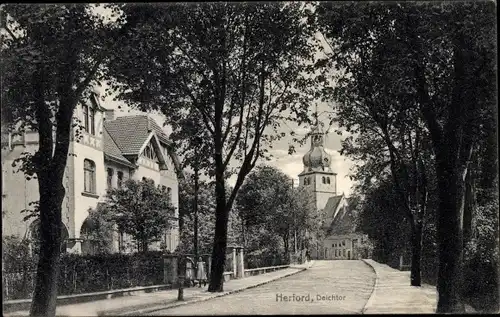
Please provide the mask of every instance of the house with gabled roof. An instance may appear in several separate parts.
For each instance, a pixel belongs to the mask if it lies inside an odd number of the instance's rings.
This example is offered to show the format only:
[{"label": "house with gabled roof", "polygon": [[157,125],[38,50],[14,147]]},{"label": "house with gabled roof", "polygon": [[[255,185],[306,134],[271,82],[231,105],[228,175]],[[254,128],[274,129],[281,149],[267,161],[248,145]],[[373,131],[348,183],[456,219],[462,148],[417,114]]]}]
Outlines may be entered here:
[{"label": "house with gabled roof", "polygon": [[[128,179],[142,180],[149,179],[166,191],[176,211],[172,221],[171,229],[165,233],[162,243],[165,249],[173,251],[179,243],[178,220],[178,182],[173,163],[170,158],[173,150],[171,141],[157,122],[147,114],[115,117],[115,112],[101,106],[97,93],[93,93],[89,100],[79,103],[74,112],[74,121],[80,123],[81,129],[73,127],[66,168],[63,181],[66,192],[62,207],[63,237],[65,241],[61,251],[86,254],[93,253],[92,241],[86,239],[86,234],[93,230],[92,224],[87,218],[90,209],[95,209],[99,203],[104,201],[107,188],[120,187]],[[2,132],[2,193],[3,235],[13,235],[23,238],[29,238],[38,226],[37,220],[25,221],[22,211],[30,208],[30,203],[38,200],[38,185],[35,179],[26,179],[23,173],[16,173],[16,168],[12,168],[12,162],[24,152],[34,153],[38,146],[38,134],[34,132],[27,132],[17,135]],[[129,238],[120,233],[112,243],[116,251],[131,251],[124,246]],[[159,244],[150,248],[159,248]]]},{"label": "house with gabled roof", "polygon": [[339,195],[337,194],[336,173],[332,171],[330,167],[331,161],[331,155],[324,149],[324,133],[318,124],[311,132],[311,145],[310,149],[303,157],[304,170],[299,175],[299,186],[304,187],[312,193],[318,212],[322,213],[324,218],[322,228],[325,238],[310,250],[311,257],[319,259],[353,259],[359,256],[356,252],[357,248],[367,237],[359,233],[355,232],[355,217],[353,208],[350,207],[349,200],[343,193]]}]

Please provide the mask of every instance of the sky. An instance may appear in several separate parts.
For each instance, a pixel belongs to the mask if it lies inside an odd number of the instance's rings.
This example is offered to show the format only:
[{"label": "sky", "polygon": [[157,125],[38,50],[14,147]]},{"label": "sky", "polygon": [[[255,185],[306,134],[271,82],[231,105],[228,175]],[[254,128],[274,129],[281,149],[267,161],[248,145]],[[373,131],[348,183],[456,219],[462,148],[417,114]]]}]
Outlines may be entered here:
[{"label": "sky", "polygon": [[[272,149],[268,148],[269,152],[275,157],[272,160],[268,161],[262,159],[257,165],[262,164],[270,165],[278,168],[294,180],[298,185],[298,174],[303,171],[302,157],[310,148],[310,139],[304,145],[294,144],[291,136],[287,136],[274,143]],[[325,149],[332,157],[331,170],[337,174],[337,188],[339,193],[343,193],[349,196],[351,192],[351,187],[353,183],[348,177],[352,163],[348,158],[340,155],[341,141],[342,137],[332,131],[337,127],[333,126],[327,132],[325,138]],[[136,114],[140,114],[141,112],[131,109],[122,102],[113,100],[113,96],[109,96],[102,102],[102,106],[109,109],[115,109],[115,115],[119,116]],[[289,132],[292,130],[299,136],[304,136],[310,129],[310,127],[299,127],[291,123],[287,123],[287,125],[283,124],[278,132]],[[323,102],[317,102],[317,110],[320,115],[319,120],[325,122],[329,121],[326,116],[320,116],[323,111],[331,111],[331,105]],[[162,127],[165,119],[162,114],[148,113],[154,120]],[[101,7],[96,7],[96,13],[108,16],[109,12]],[[289,155],[287,150],[292,143],[295,147],[296,153]],[[234,185],[236,181],[236,174],[228,180],[229,184]],[[172,130],[169,126],[165,126],[164,129],[168,136]],[[106,84],[97,89],[104,93]],[[311,116],[316,109],[310,109]],[[237,162],[232,162],[231,165],[237,164]],[[318,53],[318,57],[323,54]],[[321,42],[324,39],[320,38]],[[325,49],[328,49],[325,44]],[[179,157],[182,154],[178,153]]]},{"label": "sky", "polygon": [[[293,142],[293,138],[287,133],[293,130],[297,135],[297,137],[303,136],[310,131],[310,127],[303,126],[299,127],[291,123],[283,124],[278,132],[286,132],[287,136],[273,143],[273,149],[266,147],[273,156],[273,159],[269,161],[262,159],[256,165],[264,164],[273,166],[282,170],[285,174],[294,179],[294,183],[298,184],[298,176],[303,170],[302,156],[310,149],[310,139],[302,146]],[[337,188],[339,193],[343,193],[349,196],[351,192],[351,187],[353,183],[348,177],[352,163],[347,157],[340,155],[339,151],[341,148],[341,140],[343,137],[334,132],[335,126],[332,126],[327,132],[325,136],[325,149],[332,157],[331,170],[337,174]],[[100,103],[105,108],[115,110],[115,116],[121,116],[139,114],[145,113],[129,108],[124,102],[118,101],[114,101],[112,96],[110,96]],[[162,127],[166,118],[161,114],[155,113],[147,113]],[[320,114],[324,111],[331,111],[331,107],[326,103],[318,103],[318,113]],[[289,155],[288,153],[289,145],[295,145],[296,153]],[[236,181],[236,176],[232,176],[228,181],[230,185],[234,185]],[[327,124],[326,115],[320,115],[318,120],[325,122],[325,127]],[[172,129],[168,125],[163,128],[167,135],[171,133]],[[105,85],[97,90],[104,92]],[[311,114],[315,110],[311,109]],[[238,163],[232,162],[233,165]],[[179,152],[178,156],[182,156]]]}]

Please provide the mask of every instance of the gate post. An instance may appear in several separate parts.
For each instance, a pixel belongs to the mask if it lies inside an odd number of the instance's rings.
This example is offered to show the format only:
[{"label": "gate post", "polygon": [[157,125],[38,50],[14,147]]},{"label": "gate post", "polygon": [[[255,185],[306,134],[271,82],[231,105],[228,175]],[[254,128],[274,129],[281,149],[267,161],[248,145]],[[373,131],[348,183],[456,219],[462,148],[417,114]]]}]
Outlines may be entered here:
[{"label": "gate post", "polygon": [[236,278],[237,278],[237,266],[238,262],[237,257],[237,252],[236,248],[232,247],[232,265],[233,277]]},{"label": "gate post", "polygon": [[168,255],[164,255],[163,261],[164,265],[163,264],[164,270],[164,282],[165,284],[169,284],[176,285],[178,281],[178,259],[177,255],[169,254]]},{"label": "gate post", "polygon": [[236,262],[236,278],[242,278],[246,277],[244,275],[244,248],[241,246],[237,246],[236,248],[235,246]]}]

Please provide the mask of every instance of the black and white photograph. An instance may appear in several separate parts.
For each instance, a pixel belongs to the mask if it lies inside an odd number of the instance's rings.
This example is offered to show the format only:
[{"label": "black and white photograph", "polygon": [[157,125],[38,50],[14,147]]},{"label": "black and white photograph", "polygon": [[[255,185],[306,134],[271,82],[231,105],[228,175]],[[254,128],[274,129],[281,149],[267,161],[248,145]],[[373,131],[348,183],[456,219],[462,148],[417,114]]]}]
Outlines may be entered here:
[{"label": "black and white photograph", "polygon": [[500,314],[500,280],[498,158],[497,2],[492,0],[464,1],[317,1],[122,3],[5,3],[0,6],[0,36],[2,239],[2,303],[4,316],[133,316],[423,314]]}]

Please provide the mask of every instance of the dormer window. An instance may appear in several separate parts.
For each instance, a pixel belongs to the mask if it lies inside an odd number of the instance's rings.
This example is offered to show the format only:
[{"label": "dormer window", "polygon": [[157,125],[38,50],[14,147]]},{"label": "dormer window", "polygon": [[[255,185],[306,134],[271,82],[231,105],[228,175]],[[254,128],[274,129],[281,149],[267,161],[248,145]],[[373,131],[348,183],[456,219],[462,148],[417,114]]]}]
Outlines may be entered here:
[{"label": "dormer window", "polygon": [[90,134],[95,135],[95,110],[92,106],[89,110],[89,105],[83,105],[82,110],[83,108],[83,116],[84,128],[87,133],[92,133]]},{"label": "dormer window", "polygon": [[88,116],[89,110],[87,105],[83,105],[83,114],[84,124],[84,128],[86,132],[89,132],[89,118]]},{"label": "dormer window", "polygon": [[157,160],[157,158],[155,152],[151,146],[149,145],[145,147],[144,154],[147,158],[148,158],[152,160]]},{"label": "dormer window", "polygon": [[95,108],[91,108],[90,111],[90,133],[93,135],[95,135]]}]

